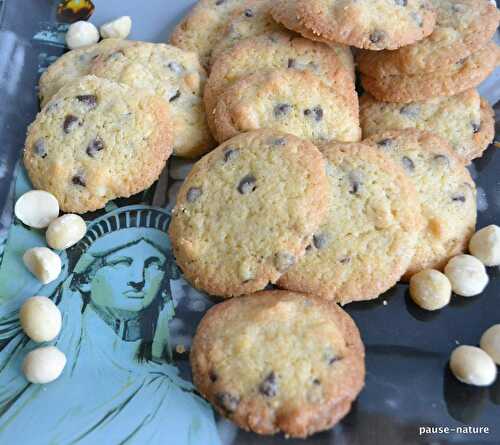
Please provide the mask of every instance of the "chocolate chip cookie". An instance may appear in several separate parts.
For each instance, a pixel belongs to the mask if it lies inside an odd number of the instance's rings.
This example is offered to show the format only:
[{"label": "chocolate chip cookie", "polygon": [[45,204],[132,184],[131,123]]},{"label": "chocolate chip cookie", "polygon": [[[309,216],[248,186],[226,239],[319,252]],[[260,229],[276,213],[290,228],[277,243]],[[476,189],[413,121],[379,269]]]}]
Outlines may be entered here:
[{"label": "chocolate chip cookie", "polygon": [[209,126],[215,135],[216,127],[214,120],[214,113],[218,100],[225,90],[237,81],[254,74],[267,72],[281,68],[304,71],[310,71],[320,76],[328,86],[344,88],[347,83],[352,82],[347,91],[351,93],[352,100],[357,102],[357,96],[354,90],[351,71],[351,67],[344,65],[350,58],[339,56],[339,52],[350,51],[344,47],[333,49],[325,44],[308,40],[288,32],[278,32],[280,33],[265,34],[244,40],[220,56],[213,66],[205,89],[204,98]]},{"label": "chocolate chip cookie", "polygon": [[334,143],[320,147],[327,160],[330,200],[328,215],[324,223],[316,230],[304,256],[279,279],[278,286],[290,290],[308,293],[343,304],[354,301],[374,299],[394,285],[406,271],[414,254],[422,223],[417,192],[400,165],[396,164],[380,150],[361,143]]},{"label": "chocolate chip cookie", "polygon": [[375,53],[370,51],[361,51],[358,55],[358,65],[361,72],[372,77],[379,77],[393,75],[409,75],[442,70],[443,66],[454,64],[483,48],[492,38],[498,26],[500,14],[496,7],[487,0],[431,0],[437,15],[436,27],[429,37],[414,44],[402,47],[395,51],[383,51]]},{"label": "chocolate chip cookie", "polygon": [[174,155],[191,158],[200,156],[213,148],[215,144],[212,138],[207,125],[202,96],[206,78],[206,74],[195,53],[186,51],[167,44],[158,44],[143,42],[137,42],[122,49],[105,53],[96,58],[91,67],[92,74],[122,83],[134,88],[143,90],[162,98],[171,109],[174,140]]},{"label": "chocolate chip cookie", "polygon": [[324,143],[332,140],[347,141],[359,141],[361,136],[359,121],[358,102],[352,100],[352,92],[345,94],[353,86],[350,79],[346,85],[335,89],[325,84],[319,76],[308,71],[283,69],[245,77],[226,90],[219,99],[215,112],[216,139],[223,142],[239,133],[264,128],[271,128],[289,133],[316,143]]},{"label": "chocolate chip cookie", "polygon": [[389,156],[403,168],[407,176],[413,183],[418,192],[422,212],[425,222],[425,228],[420,237],[415,255],[406,274],[406,279],[419,271],[429,268],[442,270],[450,258],[464,252],[475,229],[477,211],[476,206],[476,187],[467,169],[445,141],[436,135],[416,130],[399,131],[380,133],[364,141]]},{"label": "chocolate chip cookie", "polygon": [[190,357],[194,382],[201,394],[213,404],[218,412],[232,420],[241,428],[261,434],[283,432],[286,436],[303,438],[316,432],[331,428],[349,411],[352,402],[363,387],[365,375],[364,348],[357,328],[350,316],[337,305],[320,299],[315,296],[283,291],[266,291],[220,303],[209,310],[199,325],[194,339]]},{"label": "chocolate chip cookie", "polygon": [[39,96],[42,107],[65,85],[78,79],[90,73],[90,66],[92,61],[103,52],[118,50],[131,44],[131,42],[123,39],[105,39],[97,44],[88,46],[84,48],[70,51],[59,58],[52,64],[48,68],[41,76],[39,84]]},{"label": "chocolate chip cookie", "polygon": [[367,94],[360,98],[360,117],[364,137],[368,137],[379,132],[411,128],[433,132],[447,140],[462,159],[467,162],[481,155],[491,142],[493,138],[493,119],[488,110],[489,105],[482,103],[478,93],[474,88],[454,96],[433,98],[420,102],[412,102],[407,104],[380,102]]},{"label": "chocolate chip cookie", "polygon": [[24,151],[24,163],[34,188],[48,191],[55,195],[63,211],[81,213],[99,209],[112,199],[131,196],[149,187],[158,177],[172,151],[172,135],[171,120],[168,108],[160,98],[145,95],[124,85],[92,76],[87,76],[75,81],[61,89],[46,105],[29,128]]},{"label": "chocolate chip cookie", "polygon": [[324,41],[341,43],[359,48],[363,48],[373,50],[394,49],[417,42],[430,34],[434,28],[436,19],[435,12],[426,0],[396,0],[392,1],[382,0],[361,1],[353,0],[292,0],[290,1],[277,1],[273,7],[272,13],[276,20],[285,25],[292,24],[293,29],[301,33],[313,34]]},{"label": "chocolate chip cookie", "polygon": [[197,53],[204,67],[208,69],[210,65],[211,53],[213,49],[220,39],[232,15],[237,11],[242,9],[247,0],[200,0],[196,4],[176,27],[173,32],[170,39],[171,43],[179,48]]},{"label": "chocolate chip cookie", "polygon": [[238,135],[224,143],[195,164],[179,192],[169,231],[176,258],[187,279],[196,287],[214,295],[226,297],[242,295],[263,289],[269,282],[273,283],[304,254],[313,234],[325,216],[328,203],[328,184],[323,156],[315,146],[294,136],[271,130],[262,130]]},{"label": "chocolate chip cookie", "polygon": [[424,100],[434,97],[455,95],[468,89],[474,88],[489,76],[499,63],[500,57],[500,50],[494,42],[490,42],[488,45],[464,59],[452,65],[443,66],[439,71],[406,75],[389,75],[378,78],[363,74],[361,78],[364,89],[380,101],[405,103]]}]

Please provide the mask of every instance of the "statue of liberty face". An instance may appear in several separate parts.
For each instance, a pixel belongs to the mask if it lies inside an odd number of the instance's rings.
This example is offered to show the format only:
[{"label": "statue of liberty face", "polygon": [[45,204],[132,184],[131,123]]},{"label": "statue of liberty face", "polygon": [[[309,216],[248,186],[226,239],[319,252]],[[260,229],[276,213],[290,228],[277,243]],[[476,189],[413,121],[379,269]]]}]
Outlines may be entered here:
[{"label": "statue of liberty face", "polygon": [[148,307],[158,294],[165,271],[166,256],[157,248],[143,239],[140,242],[127,246],[108,255],[105,259],[104,265],[97,270],[91,282],[90,289],[90,297],[95,305],[132,312],[139,312]]}]

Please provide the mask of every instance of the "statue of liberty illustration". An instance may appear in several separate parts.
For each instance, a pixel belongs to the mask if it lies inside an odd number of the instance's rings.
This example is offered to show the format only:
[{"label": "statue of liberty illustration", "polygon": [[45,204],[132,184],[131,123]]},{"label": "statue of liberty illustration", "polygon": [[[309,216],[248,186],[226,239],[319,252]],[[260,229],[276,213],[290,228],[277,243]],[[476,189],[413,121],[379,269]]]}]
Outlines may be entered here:
[{"label": "statue of liberty illustration", "polygon": [[[170,281],[180,278],[166,233],[170,217],[169,213],[160,209],[141,206],[119,208],[93,221],[83,239],[62,255],[64,267],[59,281],[41,287],[20,262],[21,252],[34,245],[43,245],[42,234],[27,228],[18,223],[12,226],[0,271],[0,443],[46,444],[119,444],[220,444],[213,415],[209,405],[195,394],[192,384],[181,378],[171,359],[168,322],[175,316]],[[30,295],[50,296],[63,313],[63,327],[60,335],[53,343],[67,355],[67,364],[60,378],[47,385],[34,385],[27,382],[21,372],[21,363],[26,354],[37,346],[21,332],[18,316],[19,306]]]}]

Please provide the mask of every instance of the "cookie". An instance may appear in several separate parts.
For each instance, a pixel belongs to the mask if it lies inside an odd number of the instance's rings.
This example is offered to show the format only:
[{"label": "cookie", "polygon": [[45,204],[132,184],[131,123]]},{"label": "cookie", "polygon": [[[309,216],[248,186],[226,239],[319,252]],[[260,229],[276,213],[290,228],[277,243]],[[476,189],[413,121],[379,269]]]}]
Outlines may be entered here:
[{"label": "cookie", "polygon": [[206,78],[206,74],[195,53],[185,51],[170,45],[141,42],[137,42],[122,49],[103,54],[96,58],[91,67],[92,74],[122,83],[134,88],[143,90],[161,97],[171,109],[174,140],[174,155],[191,158],[198,157],[212,149],[215,145],[207,125],[202,96]]},{"label": "cookie", "polygon": [[[430,34],[434,28],[436,19],[435,11],[428,5],[426,0],[396,0],[392,1],[382,0],[363,1],[349,0],[293,0],[289,1],[277,1],[273,7],[272,13],[276,20],[284,24],[290,23],[301,32],[305,31],[329,42],[337,42],[356,47],[373,50],[394,49],[417,42]],[[295,17],[290,20],[290,16]]]},{"label": "cookie", "polygon": [[[343,47],[337,51],[320,42],[313,42],[286,31],[277,33],[266,34],[244,40],[220,56],[213,66],[205,89],[204,98],[208,122],[210,127],[215,135],[216,129],[214,119],[214,112],[219,98],[227,88],[242,78],[255,74],[285,68],[312,72],[320,76],[327,85],[335,88],[340,84],[343,88],[351,77],[351,71],[343,64],[349,57],[342,57],[337,54],[349,50]],[[351,93],[352,101],[357,101],[357,96],[353,86],[348,89]]]},{"label": "cookie", "polygon": [[470,237],[474,234],[477,214],[476,205],[476,187],[468,171],[462,162],[443,139],[433,134],[414,130],[404,130],[377,134],[364,141],[389,156],[403,167],[406,174],[418,191],[422,214],[425,221],[425,227],[420,236],[415,255],[406,274],[406,279],[425,268],[442,270],[450,258],[464,252],[467,247]]},{"label": "cookie", "polygon": [[463,60],[449,66],[445,66],[439,71],[409,75],[391,75],[378,78],[362,75],[361,79],[364,89],[377,99],[381,101],[406,103],[416,101],[422,101],[434,97],[456,95],[470,88],[474,88],[489,76],[496,67],[500,59],[500,50],[493,41],[486,46]]},{"label": "cookie", "polygon": [[269,283],[275,283],[282,274],[302,256],[314,233],[326,214],[328,202],[328,185],[323,157],[315,146],[294,136],[271,130],[262,130],[239,135],[223,144],[196,163],[180,189],[169,232],[176,258],[187,279],[196,287],[214,295],[226,297],[242,295],[263,289]]},{"label": "cookie", "polygon": [[229,49],[242,40],[263,34],[280,31],[284,28],[273,20],[270,14],[270,9],[272,5],[272,0],[248,0],[243,6],[243,8],[232,15],[229,22],[224,31],[221,38],[212,51],[211,60],[212,65],[220,54]]},{"label": "cookie", "polygon": [[24,151],[24,164],[35,189],[45,190],[55,195],[63,211],[81,213],[102,208],[108,201],[120,197],[127,197],[145,190],[158,178],[172,150],[172,133],[169,109],[160,98],[145,95],[124,85],[92,76],[87,76],[75,81],[61,89],[42,110],[29,128]]},{"label": "cookie", "polygon": [[329,181],[330,205],[326,220],[316,231],[304,257],[278,280],[278,286],[285,289],[317,295],[322,298],[344,304],[357,301],[374,299],[397,283],[410,264],[415,250],[422,222],[417,193],[400,166],[379,150],[361,143],[331,143],[320,147],[328,162],[327,169]]},{"label": "cookie", "polygon": [[190,356],[194,382],[200,393],[214,405],[218,412],[230,419],[243,429],[262,434],[282,432],[288,437],[304,437],[332,427],[350,410],[351,404],[363,387],[365,375],[364,347],[358,329],[349,315],[336,304],[322,300],[314,296],[284,291],[264,291],[256,294],[226,301],[211,308],[201,321],[194,338]]},{"label": "cookie", "polygon": [[207,70],[210,66],[211,52],[220,39],[224,30],[233,14],[244,6],[247,0],[200,0],[196,4],[175,28],[170,38],[170,42],[179,48],[197,53],[201,62]]},{"label": "cookie", "polygon": [[314,143],[324,143],[332,140],[349,141],[359,141],[361,137],[358,105],[357,101],[352,101],[352,95],[343,93],[353,86],[350,80],[346,85],[335,89],[325,84],[320,77],[308,71],[283,69],[245,77],[226,90],[219,99],[215,112],[216,139],[223,142],[239,133],[264,128],[271,128],[293,134]]},{"label": "cookie", "polygon": [[433,98],[425,101],[405,104],[381,102],[366,94],[360,98],[360,117],[364,138],[377,133],[390,130],[410,129],[410,128],[432,132],[445,139],[450,143],[457,155],[467,162],[482,155],[483,151],[487,148],[493,136],[489,132],[492,120],[487,111],[482,111],[481,99],[476,89],[471,89],[454,96]]},{"label": "cookie", "polygon": [[41,106],[42,107],[64,86],[90,73],[90,64],[101,53],[119,49],[127,46],[132,43],[126,40],[118,39],[105,39],[97,44],[88,46],[84,48],[70,51],[59,58],[52,64],[48,68],[42,75],[39,82],[39,95]]},{"label": "cookie", "polygon": [[444,65],[451,65],[467,57],[483,48],[492,38],[497,28],[500,17],[500,12],[487,0],[431,0],[436,10],[437,16],[436,26],[433,32],[429,37],[414,44],[402,47],[395,51],[383,51],[375,53],[368,51],[361,51],[358,55],[358,65],[361,72],[372,77],[379,77],[393,75],[407,75],[427,72],[440,71]]}]

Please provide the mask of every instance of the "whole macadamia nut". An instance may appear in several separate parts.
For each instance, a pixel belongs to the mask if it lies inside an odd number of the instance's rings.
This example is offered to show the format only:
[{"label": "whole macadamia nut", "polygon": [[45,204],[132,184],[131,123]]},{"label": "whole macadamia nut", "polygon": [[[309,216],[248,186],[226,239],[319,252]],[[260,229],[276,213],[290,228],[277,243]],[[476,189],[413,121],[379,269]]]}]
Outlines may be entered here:
[{"label": "whole macadamia nut", "polygon": [[493,360],[496,364],[500,365],[500,324],[496,324],[491,327],[485,331],[481,338],[480,342],[480,346]]},{"label": "whole macadamia nut", "polygon": [[473,256],[469,255],[458,255],[449,261],[445,268],[445,273],[451,284],[453,292],[464,297],[469,297],[477,295],[483,292],[489,281],[489,278],[483,263]]},{"label": "whole macadamia nut", "polygon": [[100,27],[100,34],[103,39],[111,38],[122,39],[126,39],[129,35],[131,31],[132,23],[132,19],[128,16],[123,16],[111,21],[104,24]]},{"label": "whole macadamia nut", "polygon": [[22,195],[16,202],[14,210],[15,216],[27,226],[38,229],[45,228],[59,215],[59,205],[55,196],[48,192],[40,190],[32,190]]},{"label": "whole macadamia nut", "polygon": [[45,384],[56,380],[61,374],[66,364],[66,355],[56,347],[52,346],[36,348],[28,353],[23,362],[22,369],[25,376],[28,381],[35,384]]},{"label": "whole macadamia nut", "polygon": [[58,308],[49,298],[41,296],[35,296],[28,299],[22,306],[20,312],[20,320],[22,328],[26,335],[36,342],[42,342],[54,340],[61,330],[62,320],[61,314]]},{"label": "whole macadamia nut", "polygon": [[99,32],[95,26],[92,23],[84,21],[79,21],[70,25],[67,32],[66,37],[66,42],[67,46],[71,49],[75,49],[80,48],[94,44],[99,41]]},{"label": "whole macadamia nut", "polygon": [[481,349],[476,347],[463,345],[456,348],[452,353],[450,359],[450,369],[457,379],[466,384],[478,386],[489,386],[495,381],[497,374],[497,368],[491,357]]},{"label": "whole macadamia nut", "polygon": [[424,309],[432,311],[440,309],[449,304],[451,297],[451,285],[447,277],[439,271],[430,269],[426,269],[412,276],[410,280],[410,295],[413,301],[419,306]]},{"label": "whole macadamia nut", "polygon": [[52,221],[46,232],[46,236],[47,244],[52,248],[58,250],[64,250],[74,245],[84,237],[87,229],[85,222],[79,215],[73,214],[66,214]]},{"label": "whole macadamia nut", "polygon": [[500,265],[500,227],[494,225],[490,225],[476,232],[470,240],[469,247],[470,252],[487,266],[496,266]]},{"label": "whole macadamia nut", "polygon": [[56,253],[45,247],[36,247],[28,250],[24,253],[23,258],[24,263],[33,275],[43,284],[47,284],[57,279],[61,271],[62,266],[60,257]]}]

